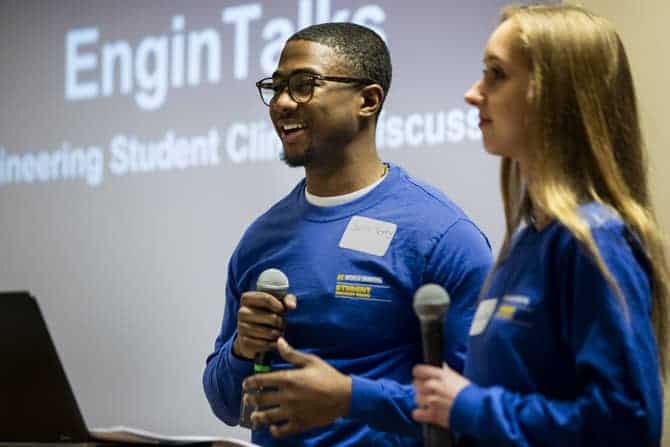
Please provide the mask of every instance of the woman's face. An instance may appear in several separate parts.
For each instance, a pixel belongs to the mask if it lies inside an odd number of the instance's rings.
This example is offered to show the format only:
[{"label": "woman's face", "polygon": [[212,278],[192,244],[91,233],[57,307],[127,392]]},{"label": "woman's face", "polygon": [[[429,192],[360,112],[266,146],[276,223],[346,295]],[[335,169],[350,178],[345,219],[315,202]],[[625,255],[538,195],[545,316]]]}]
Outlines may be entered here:
[{"label": "woman's face", "polygon": [[478,108],[480,120],[479,126],[482,131],[484,146],[489,153],[507,157],[519,161],[522,166],[526,165],[529,144],[528,121],[527,117],[528,109],[529,66],[518,45],[518,29],[512,20],[506,20],[493,32],[487,44],[484,55],[484,68],[482,78],[475,82],[465,95],[466,102]]}]

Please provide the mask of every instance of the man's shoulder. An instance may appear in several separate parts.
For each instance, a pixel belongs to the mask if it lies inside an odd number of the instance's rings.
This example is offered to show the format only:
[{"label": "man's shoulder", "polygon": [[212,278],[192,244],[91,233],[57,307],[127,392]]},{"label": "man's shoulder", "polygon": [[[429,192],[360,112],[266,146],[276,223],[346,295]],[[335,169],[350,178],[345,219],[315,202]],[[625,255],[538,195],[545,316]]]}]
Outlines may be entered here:
[{"label": "man's shoulder", "polygon": [[304,178],[287,194],[282,198],[273,204],[265,211],[252,220],[242,235],[241,242],[249,238],[256,238],[259,232],[264,233],[268,228],[275,227],[281,227],[287,220],[291,220],[298,217],[300,205],[304,194]]},{"label": "man's shoulder", "polygon": [[393,199],[390,199],[393,205],[396,224],[403,229],[406,238],[415,240],[428,249],[440,241],[451,249],[480,247],[488,254],[490,245],[485,234],[460,206],[453,201],[443,192],[436,187],[407,173],[404,169],[394,166],[397,170],[396,183],[391,187]]},{"label": "man's shoulder", "polygon": [[470,219],[461,207],[452,200],[446,193],[429,183],[410,174],[402,168],[398,167],[399,173],[399,180],[402,186],[395,189],[395,194],[397,198],[402,204],[408,216],[412,216],[415,219],[419,219],[431,218],[430,222],[426,221],[426,225],[432,222],[442,225],[459,220],[466,220],[470,221]]}]

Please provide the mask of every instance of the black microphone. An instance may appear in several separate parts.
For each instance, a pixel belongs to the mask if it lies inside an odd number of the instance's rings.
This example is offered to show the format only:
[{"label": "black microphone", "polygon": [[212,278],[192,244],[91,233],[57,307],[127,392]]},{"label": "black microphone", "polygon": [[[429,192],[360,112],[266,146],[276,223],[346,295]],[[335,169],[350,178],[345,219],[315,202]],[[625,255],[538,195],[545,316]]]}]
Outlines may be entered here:
[{"label": "black microphone", "polygon": [[[283,303],[283,300],[288,291],[289,285],[288,277],[281,271],[275,268],[271,268],[263,271],[258,278],[256,290],[273,295]],[[254,373],[260,373],[271,371],[272,351],[258,352],[255,357],[254,364]]]},{"label": "black microphone", "polygon": [[[288,291],[289,283],[287,276],[281,271],[274,268],[264,270],[259,276],[256,285],[256,290],[264,292],[272,295],[283,302],[283,300]],[[264,373],[272,370],[272,351],[259,352],[255,355],[254,364],[254,373]],[[240,425],[246,428],[253,428],[250,417],[255,408],[244,403],[244,394],[243,392],[240,414],[241,414]],[[258,389],[250,392],[262,392],[264,389]]]},{"label": "black microphone", "polygon": [[[426,284],[419,288],[414,295],[413,307],[421,324],[422,341],[424,361],[428,364],[438,367],[442,367],[443,357],[443,322],[450,303],[449,295],[443,287],[435,284]],[[423,424],[424,447],[431,447],[443,446],[451,447],[453,444],[450,430],[431,424]]]}]

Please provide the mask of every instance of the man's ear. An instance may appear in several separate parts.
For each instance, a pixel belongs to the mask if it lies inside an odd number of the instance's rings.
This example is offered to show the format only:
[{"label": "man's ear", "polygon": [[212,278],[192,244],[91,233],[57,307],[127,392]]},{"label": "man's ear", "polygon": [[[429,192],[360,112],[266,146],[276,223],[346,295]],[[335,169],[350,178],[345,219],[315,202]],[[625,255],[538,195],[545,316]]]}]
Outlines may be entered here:
[{"label": "man's ear", "polygon": [[377,114],[384,100],[384,89],[378,84],[372,84],[366,86],[361,90],[360,95],[361,100],[359,114],[363,117],[371,117]]}]

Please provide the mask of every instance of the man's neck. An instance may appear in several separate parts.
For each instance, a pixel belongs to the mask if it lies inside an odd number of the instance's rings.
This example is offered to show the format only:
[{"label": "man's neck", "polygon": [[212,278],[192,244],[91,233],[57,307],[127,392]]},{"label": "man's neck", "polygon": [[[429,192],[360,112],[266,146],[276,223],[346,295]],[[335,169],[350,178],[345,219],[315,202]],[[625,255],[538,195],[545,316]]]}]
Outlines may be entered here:
[{"label": "man's neck", "polygon": [[385,174],[386,168],[373,148],[359,154],[359,156],[349,157],[337,163],[333,162],[319,166],[305,166],[307,191],[312,194],[323,197],[342,195],[363,189],[377,181]]}]

